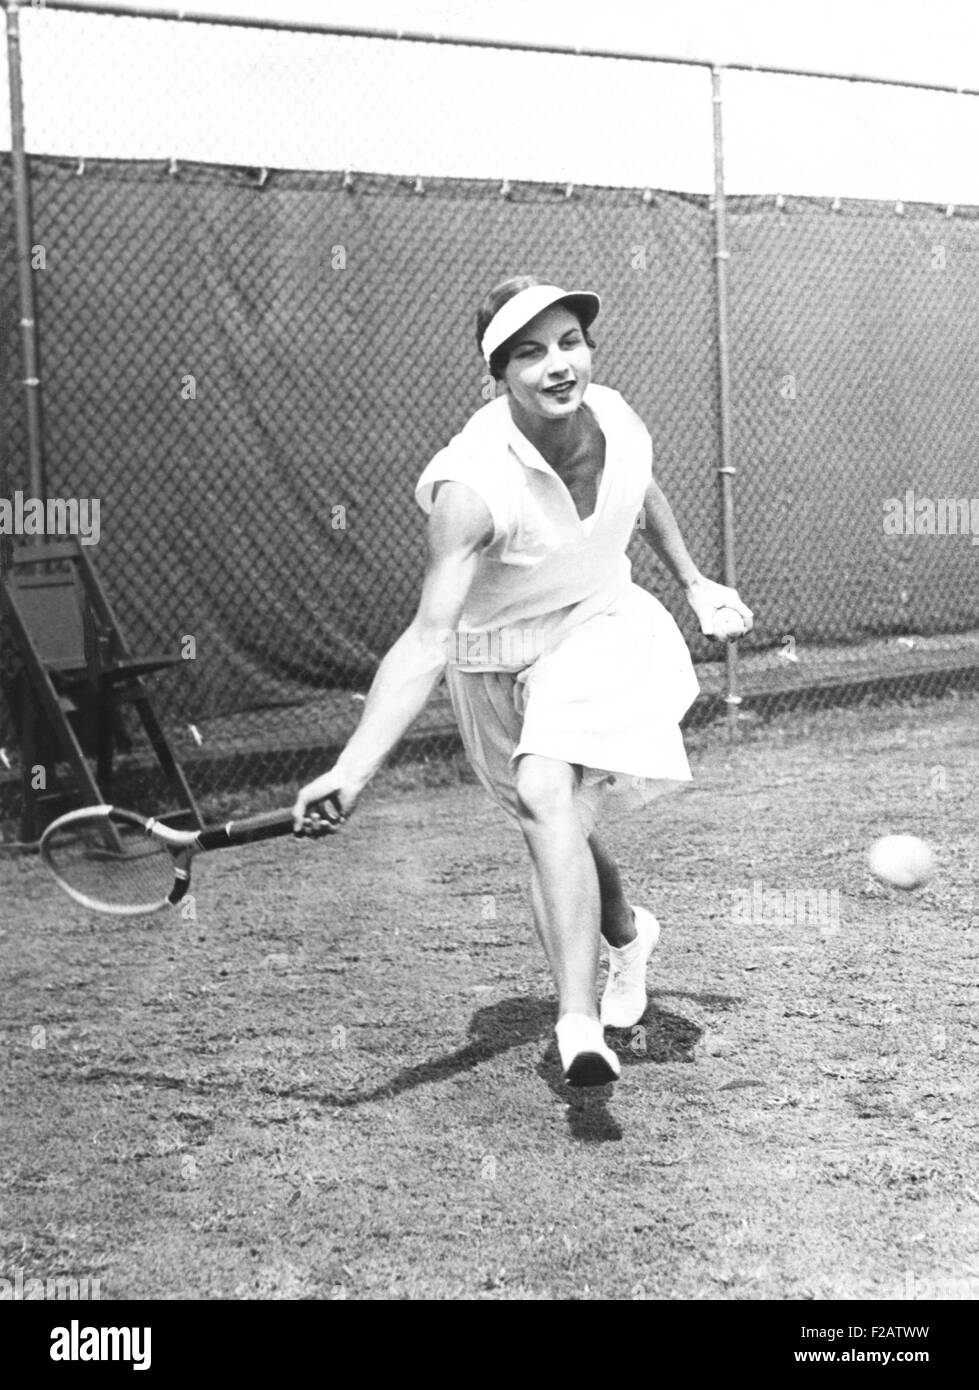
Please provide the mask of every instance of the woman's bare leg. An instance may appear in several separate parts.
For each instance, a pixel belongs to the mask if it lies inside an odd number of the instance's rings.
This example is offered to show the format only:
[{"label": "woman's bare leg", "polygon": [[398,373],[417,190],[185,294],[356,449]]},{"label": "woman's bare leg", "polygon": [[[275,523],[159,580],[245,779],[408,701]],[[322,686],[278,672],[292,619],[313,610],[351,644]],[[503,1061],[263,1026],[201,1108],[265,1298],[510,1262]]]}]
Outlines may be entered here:
[{"label": "woman's bare leg", "polygon": [[617,864],[594,832],[588,838],[598,877],[601,902],[601,934],[611,946],[620,947],[634,940],[637,934],[632,909],[626,898],[620,872]]},{"label": "woman's bare leg", "polygon": [[516,776],[518,817],[532,861],[532,898],[536,925],[557,986],[559,1018],[570,1013],[597,1019],[597,976],[601,903],[598,868],[575,806],[576,773],[572,765],[530,753],[519,760]]}]

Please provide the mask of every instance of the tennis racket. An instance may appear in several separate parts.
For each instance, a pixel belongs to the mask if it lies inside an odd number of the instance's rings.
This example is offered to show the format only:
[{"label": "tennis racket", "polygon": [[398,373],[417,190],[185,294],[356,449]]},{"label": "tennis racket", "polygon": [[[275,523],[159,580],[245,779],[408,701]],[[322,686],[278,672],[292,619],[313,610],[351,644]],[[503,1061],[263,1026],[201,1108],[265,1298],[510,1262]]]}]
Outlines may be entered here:
[{"label": "tennis racket", "polygon": [[[177,905],[189,891],[191,860],[198,853],[252,843],[293,833],[293,811],[281,809],[197,830],[180,830],[124,809],[102,804],[69,812],[51,823],[41,836],[40,857],[58,884],[74,901],[94,911],[120,916],[143,915]],[[335,793],[322,802],[323,814],[310,811],[303,831],[307,836],[316,837],[332,833],[344,819]]]}]

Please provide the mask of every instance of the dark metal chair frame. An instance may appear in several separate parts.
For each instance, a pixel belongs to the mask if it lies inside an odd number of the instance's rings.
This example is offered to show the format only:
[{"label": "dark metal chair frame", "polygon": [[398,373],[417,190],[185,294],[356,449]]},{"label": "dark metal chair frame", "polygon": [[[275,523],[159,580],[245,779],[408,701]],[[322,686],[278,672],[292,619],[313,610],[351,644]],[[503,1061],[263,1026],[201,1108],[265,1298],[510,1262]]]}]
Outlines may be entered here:
[{"label": "dark metal chair frame", "polygon": [[[40,803],[46,798],[32,785],[44,734],[72,771],[84,804],[96,804],[111,799],[115,750],[128,745],[120,709],[130,705],[137,713],[168,784],[178,803],[198,827],[203,824],[194,796],[152,706],[143,676],[180,664],[181,656],[161,653],[134,657],[116,620],[91,561],[78,541],[68,540],[19,547],[12,553],[10,568],[3,581],[3,595],[24,664],[22,688],[21,737],[23,792],[22,839],[32,841],[36,838]],[[95,775],[85,755],[86,732],[94,727]],[[46,794],[61,797],[63,792],[46,788]]]}]

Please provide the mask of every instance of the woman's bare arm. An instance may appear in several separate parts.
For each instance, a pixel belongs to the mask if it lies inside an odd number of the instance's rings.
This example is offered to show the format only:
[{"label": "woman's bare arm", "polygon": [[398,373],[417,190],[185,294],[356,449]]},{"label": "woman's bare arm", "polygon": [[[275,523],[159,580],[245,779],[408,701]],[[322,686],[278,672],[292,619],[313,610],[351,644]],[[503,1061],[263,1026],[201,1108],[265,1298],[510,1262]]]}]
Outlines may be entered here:
[{"label": "woman's bare arm", "polygon": [[696,566],[688,551],[669,503],[654,479],[648,487],[644,500],[645,524],[642,536],[683,588],[687,600],[697,617],[702,631],[707,635],[714,635],[717,610],[731,608],[740,615],[744,633],[749,632],[753,625],[753,615],[736,590],[705,577]]},{"label": "woman's bare arm", "polygon": [[663,562],[676,580],[686,589],[702,577],[688,551],[669,503],[654,479],[647,489],[644,500],[645,525],[641,533],[646,542]]},{"label": "woman's bare arm", "polygon": [[465,483],[445,482],[439,487],[429,522],[429,556],[418,609],[413,621],[384,657],[373,680],[360,722],[333,768],[301,789],[295,802],[296,828],[300,828],[307,806],[337,792],[344,812],[348,813],[365,786],[425,706],[446,663],[449,635],[455,630],[478,565],[479,552],[493,535],[492,519],[485,503]]}]

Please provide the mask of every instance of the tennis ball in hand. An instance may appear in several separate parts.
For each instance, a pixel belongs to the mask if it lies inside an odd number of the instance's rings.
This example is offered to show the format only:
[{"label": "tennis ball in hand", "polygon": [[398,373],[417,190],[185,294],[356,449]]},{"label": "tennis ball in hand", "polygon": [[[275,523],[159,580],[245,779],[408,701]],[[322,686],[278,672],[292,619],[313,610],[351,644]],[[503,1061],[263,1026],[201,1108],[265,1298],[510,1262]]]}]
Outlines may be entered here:
[{"label": "tennis ball in hand", "polygon": [[713,622],[713,637],[725,640],[731,640],[743,636],[745,632],[744,622],[740,614],[734,609],[728,606],[722,606],[715,611]]},{"label": "tennis ball in hand", "polygon": [[874,876],[888,885],[905,890],[912,890],[921,887],[931,879],[935,870],[934,852],[924,841],[912,835],[892,835],[877,839],[868,851],[868,865]]}]

